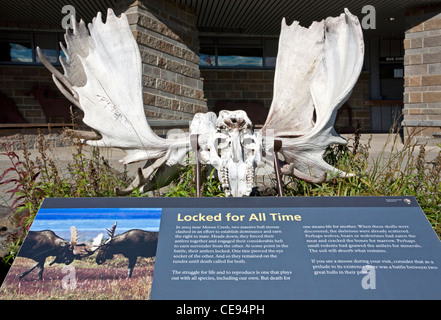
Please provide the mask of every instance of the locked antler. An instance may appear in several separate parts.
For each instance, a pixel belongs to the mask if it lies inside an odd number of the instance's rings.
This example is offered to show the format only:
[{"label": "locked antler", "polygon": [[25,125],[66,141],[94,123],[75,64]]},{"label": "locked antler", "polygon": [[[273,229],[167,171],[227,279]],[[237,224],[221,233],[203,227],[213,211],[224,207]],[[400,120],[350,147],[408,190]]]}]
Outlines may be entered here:
[{"label": "locked antler", "polygon": [[[126,194],[133,191],[133,187],[139,187],[149,182],[154,176],[157,169],[162,166],[173,166],[180,162],[189,149],[188,137],[184,134],[178,139],[164,139],[153,132],[146,119],[142,93],[142,61],[137,42],[134,38],[125,13],[117,18],[112,9],[108,9],[106,22],[102,22],[102,15],[100,11],[87,28],[83,21],[77,22],[73,20],[73,32],[67,30],[65,35],[66,47],[61,47],[66,58],[60,57],[60,61],[63,68],[64,74],[59,71],[47,61],[38,47],[37,51],[39,58],[52,74],[53,80],[59,89],[70,101],[84,112],[83,122],[98,133],[92,135],[83,131],[74,131],[87,145],[102,147],[114,147],[124,150],[127,154],[120,162],[126,164],[142,161],[152,161],[154,165],[141,170],[130,187],[124,190],[117,190],[119,194]],[[182,152],[170,152],[173,150],[182,150]],[[161,185],[161,181],[156,180],[157,185]]]},{"label": "locked antler", "polygon": [[71,226],[70,230],[71,234],[71,238],[70,243],[72,245],[78,245],[79,232],[78,231],[75,226]]},{"label": "locked antler", "polygon": [[[79,230],[74,226],[71,226],[70,230],[71,234],[70,245],[73,247],[74,253],[77,259],[81,259],[91,255],[101,246],[101,242],[103,237],[103,232],[94,238],[91,245],[84,243],[78,243],[78,240],[81,238]],[[113,235],[116,227],[116,223],[111,229],[105,229]]]},{"label": "locked antler", "polygon": [[[270,131],[272,139],[281,141],[280,153],[286,162],[280,166],[280,173],[295,176],[307,181],[319,183],[331,178],[334,171],[340,178],[352,175],[335,168],[324,161],[323,156],[327,147],[332,144],[345,144],[346,140],[339,136],[334,129],[337,111],[349,97],[362,69],[364,52],[363,33],[358,19],[346,9],[339,17],[330,17],[319,22],[315,22],[308,28],[301,27],[297,21],[288,26],[283,18],[275,74],[273,100],[265,124],[260,132],[253,131],[251,122],[244,111],[221,112],[217,120],[215,113],[196,114],[190,126],[190,134],[198,135],[199,154],[201,161],[216,168],[226,195],[239,196],[249,196],[254,182],[254,170],[260,163],[264,149],[273,148],[273,144],[264,144]],[[116,191],[122,195],[131,192],[135,186],[146,192],[146,187],[155,176],[156,189],[171,183],[170,175],[179,168],[190,148],[189,135],[182,134],[178,139],[168,137],[164,139],[153,132],[146,119],[142,94],[142,61],[138,46],[125,15],[117,17],[110,8],[107,13],[107,19],[104,23],[100,12],[87,29],[83,21],[75,22],[73,33],[67,31],[65,38],[67,46],[62,48],[67,59],[59,57],[65,74],[52,67],[37,48],[40,59],[53,75],[53,80],[63,94],[85,113],[83,122],[99,134],[91,136],[93,140],[84,140],[88,145],[102,147],[114,147],[124,150],[127,154],[120,162],[127,164],[147,160],[146,167],[140,170],[129,188]],[[91,139],[90,135],[83,135],[84,139]],[[109,232],[113,235],[116,225]]]},{"label": "locked antler", "polygon": [[297,21],[288,26],[283,18],[279,44],[274,83],[274,96],[270,110],[262,131],[274,130],[274,138],[282,141],[282,147],[280,152],[284,157],[286,164],[281,169],[281,173],[295,176],[310,182],[322,182],[327,179],[329,172],[333,172],[342,178],[352,175],[335,168],[324,161],[323,155],[327,147],[332,144],[346,144],[346,140],[339,136],[333,128],[338,110],[349,97],[363,66],[364,49],[363,34],[358,18],[345,9],[344,13],[337,17],[330,17],[319,22],[315,22],[308,28],[301,27]]},{"label": "locked antler", "polygon": [[114,236],[117,225],[117,222],[115,222],[113,226],[110,228],[106,228],[107,233],[109,237],[109,238],[106,242],[106,243],[112,240]]}]

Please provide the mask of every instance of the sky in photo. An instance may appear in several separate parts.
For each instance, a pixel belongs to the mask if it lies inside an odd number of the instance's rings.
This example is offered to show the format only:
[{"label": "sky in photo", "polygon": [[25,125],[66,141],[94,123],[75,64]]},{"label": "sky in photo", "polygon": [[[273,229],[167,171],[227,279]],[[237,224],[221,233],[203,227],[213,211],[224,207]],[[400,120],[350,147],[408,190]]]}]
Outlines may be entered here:
[{"label": "sky in photo", "polygon": [[31,231],[51,230],[61,237],[66,239],[70,239],[70,230],[71,226],[75,226],[79,232],[81,241],[89,240],[102,232],[106,236],[106,228],[111,228],[117,221],[116,235],[132,229],[140,229],[148,231],[159,231],[162,208],[50,208],[42,208],[39,211],[30,229]]}]

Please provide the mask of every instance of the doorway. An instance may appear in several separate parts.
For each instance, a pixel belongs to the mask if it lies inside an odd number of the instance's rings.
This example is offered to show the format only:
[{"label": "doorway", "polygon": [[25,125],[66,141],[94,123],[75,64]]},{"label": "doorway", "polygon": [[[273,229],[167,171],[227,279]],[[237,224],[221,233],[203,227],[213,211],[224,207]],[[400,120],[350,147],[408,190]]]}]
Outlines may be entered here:
[{"label": "doorway", "polygon": [[404,80],[404,51],[402,38],[388,38],[386,39],[380,39],[379,44],[378,74],[380,99],[371,107],[371,131],[377,133],[386,133],[390,131],[392,127],[396,127],[401,121],[403,106]]}]

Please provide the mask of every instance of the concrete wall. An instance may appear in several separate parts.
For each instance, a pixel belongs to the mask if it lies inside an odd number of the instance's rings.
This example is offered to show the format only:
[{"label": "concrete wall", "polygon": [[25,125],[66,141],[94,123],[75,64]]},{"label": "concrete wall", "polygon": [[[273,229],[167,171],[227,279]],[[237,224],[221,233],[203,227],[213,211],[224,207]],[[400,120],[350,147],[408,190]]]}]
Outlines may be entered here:
[{"label": "concrete wall", "polygon": [[[274,70],[256,70],[222,69],[202,69],[201,74],[204,80],[204,90],[207,101],[208,109],[213,110],[216,106],[216,104],[224,101],[228,101],[238,103],[249,103],[260,104],[269,110],[273,98]],[[337,118],[335,127],[342,132],[354,132],[355,129],[360,128],[364,132],[369,132],[370,128],[370,109],[369,105],[365,105],[364,101],[369,100],[369,73],[363,71],[350,97],[347,102],[350,108],[351,119],[347,109],[341,109]]]}]

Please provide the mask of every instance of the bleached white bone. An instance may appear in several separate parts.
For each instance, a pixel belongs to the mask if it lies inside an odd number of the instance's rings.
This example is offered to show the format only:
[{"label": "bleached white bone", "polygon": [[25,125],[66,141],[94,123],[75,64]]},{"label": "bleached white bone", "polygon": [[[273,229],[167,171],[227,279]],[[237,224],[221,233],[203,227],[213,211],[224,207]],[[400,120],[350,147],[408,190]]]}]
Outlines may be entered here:
[{"label": "bleached white bone", "polygon": [[302,173],[313,178],[323,177],[325,173],[333,172],[342,177],[350,175],[337,169],[323,161],[323,155],[327,147],[332,144],[345,144],[346,140],[339,136],[334,129],[335,118],[338,110],[349,97],[362,69],[364,53],[364,46],[362,30],[357,17],[346,10],[338,17],[331,17],[319,22],[315,22],[308,28],[302,27],[296,22],[289,26],[283,20],[279,44],[279,52],[277,58],[274,85],[274,96],[268,117],[262,130],[273,129],[275,133],[275,139],[282,139],[282,153],[287,163],[292,164],[292,168]]},{"label": "bleached white bone", "polygon": [[139,50],[125,15],[118,18],[109,8],[105,24],[99,12],[87,29],[83,21],[74,23],[74,31],[65,33],[66,47],[61,47],[67,59],[59,57],[65,74],[62,74],[45,59],[40,50],[36,50],[42,62],[53,74],[54,81],[66,97],[85,112],[83,122],[100,134],[92,136],[93,140],[84,140],[88,145],[120,148],[128,154],[120,161],[124,164],[148,160],[146,167],[138,169],[138,174],[131,186],[125,190],[119,190],[119,194],[126,194],[136,187],[152,188],[151,180],[157,175],[162,181],[155,181],[158,188],[170,182],[170,174],[175,175],[185,164],[184,158],[190,149],[189,136],[195,134],[199,135],[200,161],[216,168],[226,195],[237,196],[248,196],[254,184],[254,172],[256,167],[265,161],[276,140],[282,140],[281,152],[286,162],[281,171],[315,183],[322,181],[333,171],[342,177],[349,174],[336,169],[323,160],[323,155],[328,145],[347,142],[337,135],[333,127],[338,109],[348,98],[361,72],[364,52],[363,36],[358,19],[347,10],[338,17],[333,17],[314,23],[308,28],[301,27],[297,21],[288,27],[283,19],[280,37],[274,83],[274,95],[268,117],[262,130],[254,133],[250,119],[244,111],[221,111],[218,118],[214,113],[196,114],[190,125],[189,134],[181,133],[162,138],[155,134],[147,122],[142,99],[142,63]]}]

